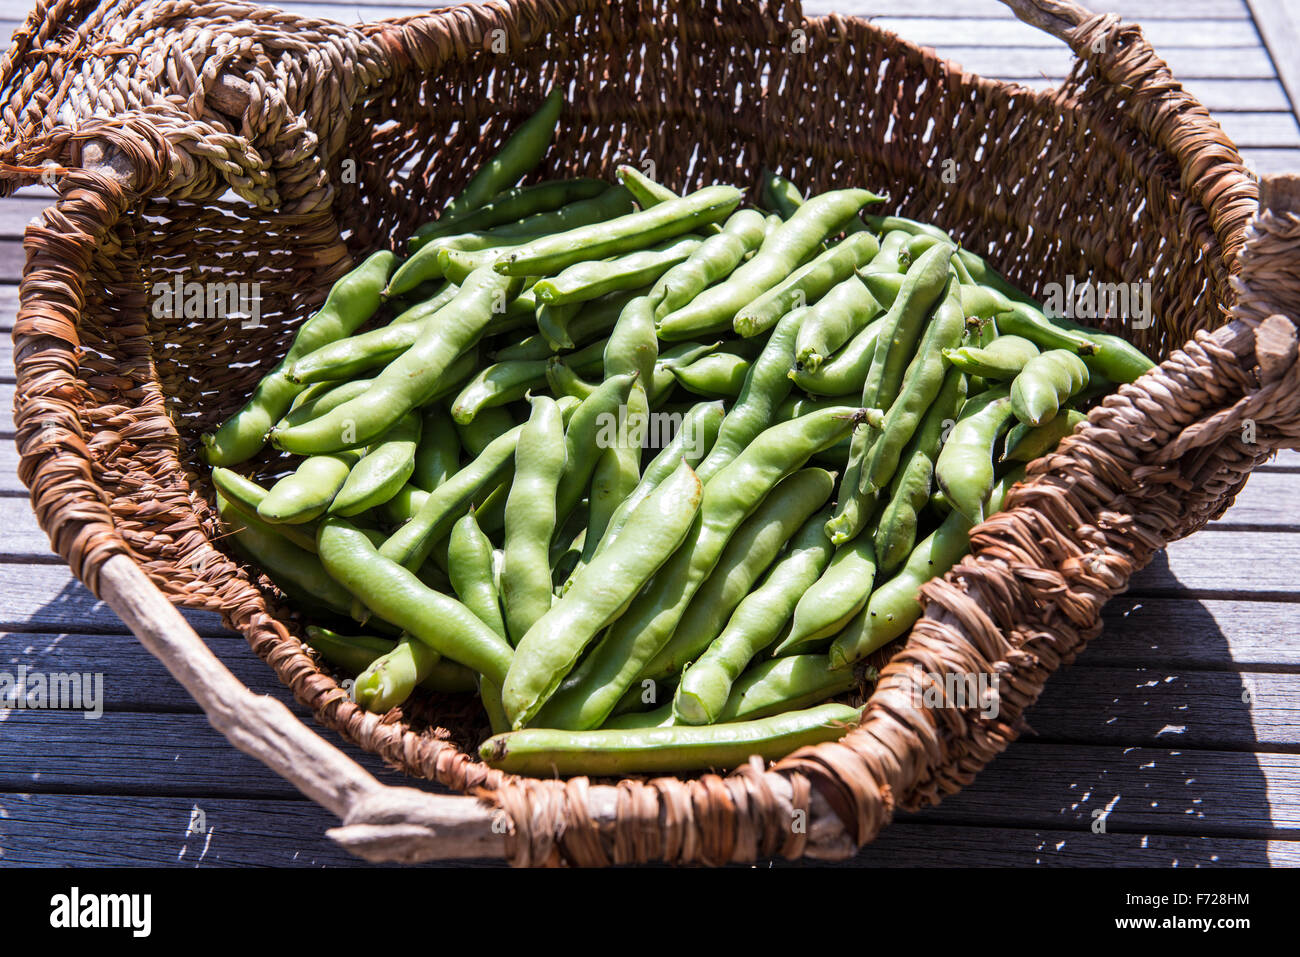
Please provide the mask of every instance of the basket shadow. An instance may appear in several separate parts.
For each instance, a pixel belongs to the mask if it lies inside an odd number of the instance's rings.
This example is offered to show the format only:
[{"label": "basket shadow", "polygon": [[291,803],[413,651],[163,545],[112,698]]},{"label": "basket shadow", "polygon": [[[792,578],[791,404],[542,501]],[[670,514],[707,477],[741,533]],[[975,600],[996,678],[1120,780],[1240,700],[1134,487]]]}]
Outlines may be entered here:
[{"label": "basket shadow", "polygon": [[1233,653],[1213,608],[1176,585],[1163,550],[1132,582],[1132,590],[1107,605],[1104,630],[1074,664],[1055,675],[1028,714],[1023,735],[961,792],[920,813],[902,814],[849,863],[860,866],[1257,866],[1269,864],[1267,838],[1285,836],[1273,819],[1263,751],[1294,750],[1294,742],[1274,741],[1273,722],[1256,714],[1269,683],[1296,684],[1292,675],[1242,674],[1232,665]]}]

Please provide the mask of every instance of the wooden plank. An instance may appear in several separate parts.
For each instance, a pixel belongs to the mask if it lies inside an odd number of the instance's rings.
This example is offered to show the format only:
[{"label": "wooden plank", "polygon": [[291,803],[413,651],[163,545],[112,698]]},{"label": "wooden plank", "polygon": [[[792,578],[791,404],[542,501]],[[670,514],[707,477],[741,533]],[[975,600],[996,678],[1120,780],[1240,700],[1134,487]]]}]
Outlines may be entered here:
[{"label": "wooden plank", "polygon": [[[1117,832],[1300,839],[1300,755],[1138,747],[1047,744],[1022,739],[993,761],[978,777],[973,785],[914,816],[936,823],[1078,830],[1081,838],[1103,842]],[[1106,834],[1093,834],[1094,811],[1104,815]],[[899,821],[914,820],[909,814]]]},{"label": "wooden plank", "polygon": [[1258,600],[1295,600],[1298,591],[1294,569],[1300,561],[1300,534],[1257,531],[1217,530],[1211,527],[1171,545],[1131,579],[1129,592],[1139,596],[1164,597],[1178,595],[1199,598],[1252,598]]},{"label": "wooden plank", "polygon": [[[1029,78],[1067,75],[1073,63],[1072,53],[1066,48],[985,47],[964,45],[944,47],[939,53],[964,67],[967,71],[986,76]],[[1226,50],[1211,48],[1166,48],[1158,51],[1168,64],[1174,76],[1183,81],[1200,78],[1275,79],[1276,75],[1271,59],[1262,46],[1257,48],[1237,48]]]},{"label": "wooden plank", "polygon": [[1294,602],[1231,601],[1145,598],[1122,595],[1112,600],[1104,609],[1105,632],[1091,643],[1078,660],[1080,666],[1091,665],[1256,671],[1260,670],[1294,672],[1300,669],[1300,617]]},{"label": "wooden plank", "polygon": [[[291,785],[266,769],[257,760],[235,749],[202,715],[107,712],[96,720],[72,711],[8,709],[0,726],[0,791],[31,791],[65,793],[297,798],[298,793]],[[343,741],[338,735],[324,732],[331,741],[385,782],[435,790],[432,784],[385,767],[379,759]]]},{"label": "wooden plank", "polygon": [[1244,112],[1221,112],[1215,117],[1229,137],[1242,149],[1294,149],[1300,146],[1300,128],[1294,115],[1289,112]]},{"label": "wooden plank", "polygon": [[[0,633],[0,670],[16,675],[18,667],[25,666],[28,673],[101,675],[102,707],[107,711],[168,712],[200,713],[200,708],[159,662],[132,636],[123,634],[39,633]],[[255,693],[272,695],[289,704],[293,699],[272,668],[255,655],[240,635],[229,633],[207,639],[209,645],[228,668]],[[305,715],[305,710],[291,705]]]},{"label": "wooden plank", "polygon": [[[352,856],[325,837],[325,831],[340,822],[329,812],[307,800],[257,800],[202,796],[196,799],[144,796],[61,795],[12,793],[0,795],[0,852],[8,866],[190,866],[197,867],[270,866],[274,867],[373,866]],[[507,866],[500,860],[423,865],[427,867],[470,866]],[[203,832],[190,832],[196,809],[202,812]]]},{"label": "wooden plank", "polygon": [[[1088,828],[1093,810],[1111,807],[1108,831],[1300,838],[1300,755],[1020,742],[998,758],[971,787],[923,814],[929,821],[1019,827]],[[109,713],[95,721],[67,711],[11,711],[0,730],[0,790],[19,792],[294,798],[292,788],[226,743],[201,715]],[[383,768],[373,757],[348,747],[346,751],[386,780],[428,786]]]},{"label": "wooden plank", "polygon": [[[1001,47],[1062,47],[1062,41],[1010,15],[1004,20],[970,18],[961,6],[952,8],[959,16],[919,17],[874,16],[871,23],[915,43],[940,49],[951,46],[970,45],[971,38],[978,38],[979,45]],[[1176,20],[1154,20],[1143,24],[1143,34],[1159,53],[1169,48],[1207,47],[1256,48],[1261,45],[1260,38],[1250,20],[1202,20],[1181,18]]]},{"label": "wooden plank", "polygon": [[927,824],[913,817],[902,817],[884,830],[878,839],[849,861],[830,863],[831,867],[941,867],[964,868],[1041,866],[1050,867],[1221,867],[1300,866],[1300,842],[1292,841],[1129,833],[1108,833],[1103,841],[1089,831],[974,827]]},{"label": "wooden plank", "polygon": [[1252,170],[1257,176],[1300,172],[1300,150],[1290,149],[1275,149],[1253,148],[1243,151],[1243,159],[1247,168]]},{"label": "wooden plank", "polygon": [[22,275],[22,271],[25,264],[25,254],[22,247],[21,239],[0,238],[0,276],[8,280],[17,281]]},{"label": "wooden plank", "polygon": [[[1099,0],[1088,5],[1089,9],[1099,12],[1116,12],[1130,20],[1184,19],[1188,18],[1233,20],[1246,19],[1249,15],[1242,0],[1180,0],[1176,4],[1165,0]],[[952,0],[851,0],[804,0],[803,7],[805,14],[818,16],[835,11],[846,13],[858,12],[862,15],[900,17],[944,17],[954,11]],[[960,9],[963,18],[1006,19],[1014,16],[1006,5],[998,0],[961,0]]]},{"label": "wooden plank", "polygon": [[1052,676],[1042,696],[1025,717],[1035,733],[1045,739],[1063,742],[1142,745],[1153,743],[1190,748],[1257,750],[1288,750],[1300,748],[1300,675],[1263,673],[1245,675],[1215,671],[1189,671],[1179,668],[1069,667]]},{"label": "wooden plank", "polygon": [[50,200],[42,198],[9,196],[0,201],[0,238],[21,240],[28,224],[50,205]]},{"label": "wooden plank", "polygon": [[1290,0],[1248,0],[1249,11],[1267,49],[1270,53],[1278,74],[1289,95],[1295,110],[1300,114],[1300,63],[1297,63],[1296,52],[1300,47],[1300,14]]},{"label": "wooden plank", "polygon": [[[112,610],[93,596],[65,565],[15,564],[0,563],[0,595],[4,596],[0,606],[0,629],[8,631],[58,631],[99,632],[123,634],[128,630]],[[182,609],[182,614],[201,636],[228,634],[216,613]]]}]

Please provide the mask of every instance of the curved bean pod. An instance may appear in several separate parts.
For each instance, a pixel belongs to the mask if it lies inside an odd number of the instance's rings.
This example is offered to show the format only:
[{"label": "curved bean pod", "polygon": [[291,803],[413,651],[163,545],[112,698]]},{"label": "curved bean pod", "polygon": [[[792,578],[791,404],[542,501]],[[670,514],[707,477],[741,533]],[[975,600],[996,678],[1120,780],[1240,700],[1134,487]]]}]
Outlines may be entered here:
[{"label": "curved bean pod", "polygon": [[678,237],[614,259],[580,262],[563,270],[557,276],[539,281],[535,287],[538,300],[549,303],[588,301],[612,292],[636,289],[653,283],[671,268],[685,261],[704,242],[698,237]]},{"label": "curved bean pod", "polygon": [[854,276],[855,270],[865,264],[879,252],[879,244],[871,233],[855,233],[816,257],[740,310],[733,321],[734,330],[742,336],[751,337],[768,330],[789,311],[816,303],[851,278],[861,286]]},{"label": "curved bean pod", "polygon": [[397,259],[391,252],[381,251],[373,254],[335,283],[321,308],[301,326],[284,358],[262,379],[245,405],[213,433],[204,433],[201,437],[205,458],[209,465],[229,466],[249,459],[261,449],[274,424],[287,412],[302,386],[289,380],[285,373],[302,357],[326,344],[349,335],[373,315],[380,305],[380,292]]},{"label": "curved bean pod", "polygon": [[692,252],[686,261],[672,268],[657,281],[650,294],[660,296],[655,311],[656,321],[688,303],[709,286],[729,276],[748,254],[760,246],[765,236],[765,222],[761,214],[752,209],[739,209],[727,220],[720,233],[708,238]]},{"label": "curved bean pod", "polygon": [[[959,512],[954,509],[936,531],[916,546],[899,574],[877,587],[867,605],[835,640],[829,652],[832,668],[844,668],[901,636],[915,623],[922,613],[918,590],[928,581],[947,572],[969,550],[969,533],[973,525]],[[1023,469],[1017,469],[1000,480],[994,488],[988,503],[988,515],[1001,509],[1006,491],[1023,476]]]},{"label": "curved bean pod", "polygon": [[406,483],[414,471],[416,451],[421,433],[421,418],[413,412],[403,417],[377,444],[370,447],[363,458],[353,467],[329,507],[329,513],[347,516],[354,516],[386,502]]},{"label": "curved bean pod", "polygon": [[512,773],[541,777],[584,775],[620,776],[632,773],[672,772],[710,768],[722,771],[738,767],[756,755],[765,760],[775,760],[805,746],[840,738],[860,720],[861,710],[838,704],[830,704],[759,720],[710,726],[571,732],[531,729],[496,736],[481,744],[480,757],[490,765]]},{"label": "curved bean pod", "polygon": [[[831,289],[811,307],[801,327],[795,346],[795,357],[800,366],[812,372],[817,371],[825,360],[861,331],[884,311],[855,273],[850,272],[849,276]],[[868,233],[859,233],[849,238],[870,237]]]},{"label": "curved bean pod", "polygon": [[380,554],[363,534],[341,518],[331,517],[323,520],[318,536],[318,551],[325,570],[377,616],[402,629],[443,655],[473,669],[495,683],[503,682],[512,657],[510,646],[460,602],[424,586],[413,573]]},{"label": "curved bean pod", "polygon": [[1006,389],[998,386],[967,400],[935,463],[935,479],[954,509],[973,525],[986,518],[985,502],[994,486],[994,449],[1012,420],[1012,402]]},{"label": "curved bean pod", "polygon": [[1037,427],[1031,427],[1019,422],[1008,432],[1001,460],[1006,461],[1029,462],[1051,451],[1064,438],[1074,432],[1077,425],[1088,418],[1086,413],[1070,409]]},{"label": "curved bean pod", "polygon": [[336,454],[311,456],[303,460],[294,472],[276,482],[258,506],[258,515],[264,521],[273,523],[300,524],[314,520],[325,513],[360,457],[357,451],[344,451]]},{"label": "curved bean pod", "polygon": [[692,527],[701,505],[702,487],[690,466],[683,464],[634,510],[625,528],[625,541],[597,556],[567,592],[520,640],[510,672],[503,684],[503,704],[514,728],[520,728],[537,714],[596,635],[626,610],[630,602],[677,548]]},{"label": "curved bean pod", "polygon": [[696,528],[688,537],[685,545],[670,558],[649,589],[637,596],[625,615],[620,617],[547,705],[542,720],[549,727],[586,728],[599,727],[642,670],[666,645],[692,598],[712,569],[737,527],[754,511],[778,481],[803,466],[812,454],[839,441],[860,417],[859,409],[830,409],[776,425],[761,433],[731,464],[718,471],[707,485]]},{"label": "curved bean pod", "polygon": [[782,281],[809,256],[815,253],[826,238],[835,234],[864,206],[880,199],[866,190],[847,189],[820,194],[798,208],[791,218],[765,239],[752,259],[737,269],[724,281],[702,292],[687,304],[661,318],[658,327],[661,338],[680,339],[732,328],[737,313],[755,299]]},{"label": "curved bean pod", "polygon": [[944,358],[948,363],[969,374],[999,380],[1014,379],[1029,360],[1040,354],[1038,347],[1030,340],[1014,335],[1000,335],[987,346],[965,346],[944,350]]},{"label": "curved bean pod", "polygon": [[577,262],[608,257],[645,248],[663,240],[689,232],[700,226],[726,217],[737,207],[743,194],[732,186],[712,186],[603,223],[578,228],[535,240],[509,252],[497,261],[493,268],[504,275],[516,276],[553,274]]},{"label": "curved bean pod", "polygon": [[1010,393],[1012,410],[1019,421],[1031,427],[1038,427],[1057,415],[1062,403],[1085,388],[1089,381],[1089,371],[1084,361],[1068,350],[1051,350],[1031,358],[1011,383]]},{"label": "curved bean pod", "polygon": [[515,474],[505,507],[504,563],[501,574],[501,592],[509,636],[515,643],[551,606],[552,590],[548,548],[555,531],[557,486],[565,467],[564,425],[561,414],[553,399],[538,395],[531,400],[532,413],[520,432],[515,452]]},{"label": "curved bean pod", "polygon": [[427,407],[422,416],[420,436],[413,462],[413,471],[409,482],[420,490],[431,492],[458,471],[460,466],[460,440],[450,416],[442,405]]},{"label": "curved bean pod", "polygon": [[674,697],[673,708],[675,719],[686,724],[711,724],[721,720],[735,683],[752,658],[775,641],[790,620],[801,595],[817,581],[830,560],[832,547],[824,532],[828,511],[822,511],[804,523],[793,539],[789,552],[773,567],[761,586],[739,603],[723,631],[708,647],[702,656],[685,670]]},{"label": "curved bean pod", "polygon": [[873,536],[864,534],[837,548],[818,578],[808,584],[795,599],[789,631],[772,653],[781,656],[810,651],[818,644],[834,635],[864,607],[871,594],[877,566]]},{"label": "curved bean pod", "polygon": [[796,540],[805,521],[825,504],[834,490],[834,475],[819,468],[806,468],[782,480],[755,511],[737,530],[721,554],[714,568],[691,600],[667,644],[644,668],[640,677],[657,679],[676,674],[708,648],[724,629],[730,616],[787,543]]},{"label": "curved bean pod", "polygon": [[[267,490],[251,480],[228,469],[217,467],[212,470],[212,481],[217,493],[222,496],[228,505],[247,519],[264,521],[258,513],[258,508],[267,495]],[[299,547],[315,553],[315,526],[305,525],[278,524],[275,531]]]},{"label": "curved bean pod", "polygon": [[577,178],[544,181],[530,186],[513,188],[502,191],[477,208],[459,215],[446,215],[415,230],[408,244],[408,252],[413,253],[432,240],[456,233],[484,230],[519,221],[532,214],[554,210],[574,202],[600,195],[610,188],[610,184],[601,179]]}]

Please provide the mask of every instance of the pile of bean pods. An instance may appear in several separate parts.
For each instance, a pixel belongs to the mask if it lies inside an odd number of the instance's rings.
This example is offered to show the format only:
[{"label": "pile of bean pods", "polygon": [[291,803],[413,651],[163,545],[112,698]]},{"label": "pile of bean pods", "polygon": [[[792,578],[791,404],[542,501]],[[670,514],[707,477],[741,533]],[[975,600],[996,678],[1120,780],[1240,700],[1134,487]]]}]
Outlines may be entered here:
[{"label": "pile of bean pods", "polygon": [[[479,695],[493,734],[479,749],[484,760],[510,771],[544,776],[722,769],[840,736],[860,711],[831,701],[854,688],[864,657],[905,633],[921,613],[917,589],[966,553],[970,528],[996,510],[1027,462],[1049,451],[1081,421],[1084,405],[1152,365],[1125,340],[1049,317],[980,258],[932,225],[862,212],[882,198],[852,187],[803,198],[789,180],[764,172],[763,211],[742,206],[742,189],[715,184],[680,197],[629,166],[618,169],[619,184],[577,178],[516,186],[549,150],[563,104],[553,93],[444,209],[409,238],[406,259],[377,251],[338,282],[243,408],[203,441],[229,539],[313,619],[306,640],[328,662],[356,676],[352,694],[362,707],[386,713],[418,688]],[[268,441],[285,454],[283,475],[267,489],[229,467],[256,457]]]}]

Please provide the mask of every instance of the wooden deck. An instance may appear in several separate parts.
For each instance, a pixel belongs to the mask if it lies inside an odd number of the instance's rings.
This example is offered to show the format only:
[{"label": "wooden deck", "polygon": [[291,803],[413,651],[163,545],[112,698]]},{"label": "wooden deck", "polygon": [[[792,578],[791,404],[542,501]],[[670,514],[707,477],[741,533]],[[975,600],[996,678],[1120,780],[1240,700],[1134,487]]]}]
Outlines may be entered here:
[{"label": "wooden deck", "polygon": [[[1285,454],[1260,470],[1222,520],[1162,553],[1106,611],[1107,630],[1074,665],[1055,676],[1028,718],[1034,732],[1011,746],[965,792],[924,813],[902,816],[851,863],[866,866],[985,865],[1129,866],[1300,865],[1300,583],[1300,455]],[[104,672],[105,713],[98,721],[59,711],[0,711],[0,862],[11,865],[357,865],[322,835],[336,820],[219,737],[185,693],[50,551],[17,478],[12,419],[12,344],[7,334],[0,344],[0,670]],[[1259,172],[1300,169],[1300,78],[1295,71],[1296,4],[1278,0],[1109,0],[1095,4],[1139,21],[1176,74],[1216,115]],[[994,0],[808,0],[806,11],[860,13],[981,73],[1043,87],[1060,81],[1071,63],[1066,47],[1014,19]],[[12,330],[24,224],[47,202],[34,188],[0,203],[0,329]],[[294,705],[272,672],[211,615],[189,615],[198,632],[249,687]],[[321,1],[277,5],[346,22],[402,14],[430,5],[416,0],[363,5]],[[23,0],[0,0],[0,29],[8,35],[27,10]],[[388,781],[400,777],[352,747],[354,757]],[[205,814],[206,834],[187,833],[195,808]]]}]

